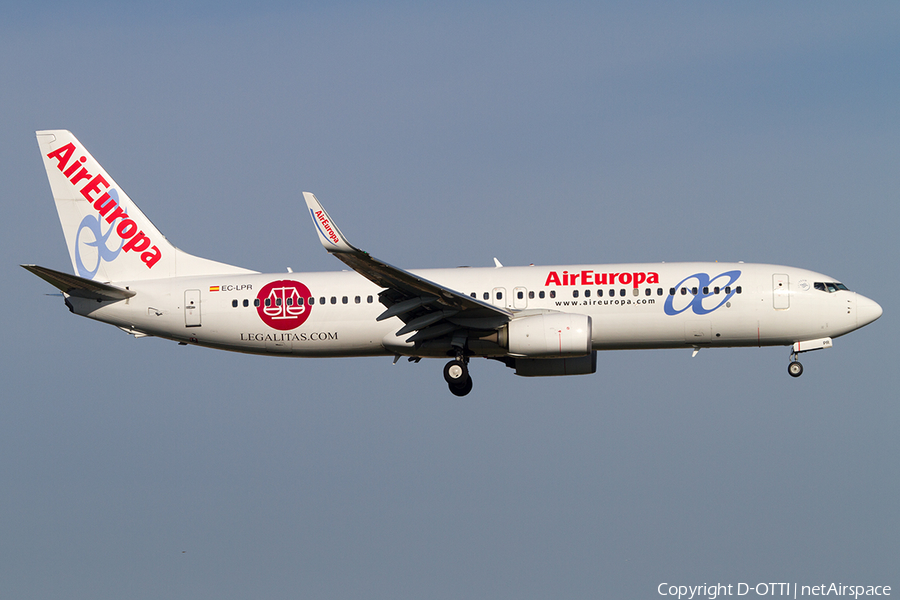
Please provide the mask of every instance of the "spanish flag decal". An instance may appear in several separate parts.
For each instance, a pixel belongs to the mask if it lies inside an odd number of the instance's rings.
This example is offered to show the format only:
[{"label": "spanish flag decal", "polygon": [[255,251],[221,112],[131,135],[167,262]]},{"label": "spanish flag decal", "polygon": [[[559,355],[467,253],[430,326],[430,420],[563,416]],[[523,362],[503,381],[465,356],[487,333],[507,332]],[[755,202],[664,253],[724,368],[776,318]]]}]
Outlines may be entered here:
[{"label": "spanish flag decal", "polygon": [[216,292],[220,291],[220,286],[210,286],[209,291],[212,292]]}]

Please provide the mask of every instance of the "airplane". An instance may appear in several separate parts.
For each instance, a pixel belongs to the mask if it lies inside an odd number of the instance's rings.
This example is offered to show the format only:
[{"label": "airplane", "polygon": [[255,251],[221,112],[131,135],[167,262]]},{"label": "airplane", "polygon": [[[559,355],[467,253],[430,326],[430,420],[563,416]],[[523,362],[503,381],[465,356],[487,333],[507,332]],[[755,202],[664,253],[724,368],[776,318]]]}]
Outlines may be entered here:
[{"label": "airplane", "polygon": [[832,347],[834,339],[879,319],[883,308],[829,276],[799,268],[778,265],[706,262],[524,266],[465,267],[409,271],[395,267],[352,245],[312,192],[302,194],[323,248],[350,267],[351,271],[267,274],[194,256],[172,246],[69,130],[36,131],[36,135],[76,276],[36,265],[20,265],[60,290],[70,312],[113,325],[136,337],[154,336],[192,345],[253,354],[301,357],[344,357],[385,356],[417,362],[424,358],[449,359],[442,372],[451,393],[463,397],[473,389],[468,363],[474,356],[498,361],[525,377],[594,374],[599,350],[683,348],[694,349],[761,346],[791,346],[788,374],[798,378],[803,372],[799,354]]}]

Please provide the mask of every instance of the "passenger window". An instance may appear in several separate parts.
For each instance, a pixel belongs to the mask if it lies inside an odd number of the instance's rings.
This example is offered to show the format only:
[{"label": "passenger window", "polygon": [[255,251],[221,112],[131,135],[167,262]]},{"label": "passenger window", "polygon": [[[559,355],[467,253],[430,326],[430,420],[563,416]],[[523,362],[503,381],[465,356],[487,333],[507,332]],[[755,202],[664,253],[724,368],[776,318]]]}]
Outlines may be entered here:
[{"label": "passenger window", "polygon": [[308,300],[308,304],[311,306],[315,304],[315,298],[313,297],[309,297]]},{"label": "passenger window", "polygon": [[674,296],[676,292],[675,293],[675,288],[670,288],[669,292],[669,296],[670,295]]},{"label": "passenger window", "polygon": [[254,307],[259,307],[260,305],[260,301],[257,297],[257,299],[254,299]]},{"label": "passenger window", "polygon": [[473,298],[477,298],[477,294],[474,292],[473,292],[469,295]]},{"label": "passenger window", "polygon": [[319,302],[319,303],[323,305],[326,304],[326,298],[324,297],[320,297]]},{"label": "passenger window", "polygon": [[367,296],[367,303],[373,303],[373,297],[374,296],[371,295]]},{"label": "passenger window", "polygon": [[741,294],[742,292],[742,286],[737,286],[735,290],[737,294]]},{"label": "passenger window", "polygon": [[501,300],[503,297],[503,296],[502,292],[496,292],[496,298],[497,300]]},{"label": "passenger window", "polygon": [[540,291],[539,294],[539,298],[541,299],[545,298],[545,293],[544,291]]},{"label": "passenger window", "polygon": [[650,296],[652,293],[652,289],[650,288],[646,288],[645,293],[646,296]]},{"label": "passenger window", "polygon": [[705,295],[709,295],[709,289],[708,287],[704,287],[703,290],[703,294]]},{"label": "passenger window", "polygon": [[730,294],[731,292],[731,290],[730,286],[726,286],[725,288],[725,292],[726,294]]},{"label": "passenger window", "polygon": [[[663,288],[658,288],[657,290],[657,294],[658,296],[662,296],[663,294]],[[674,290],[673,291],[674,293]]]},{"label": "passenger window", "polygon": [[529,291],[528,295],[529,299],[534,299],[535,296],[534,291]]},{"label": "passenger window", "polygon": [[265,302],[265,306],[268,307],[272,306],[271,305],[271,300],[270,298],[266,298]]},{"label": "passenger window", "polygon": [[244,299],[243,302],[243,307],[248,307],[249,305],[249,303],[248,299]]},{"label": "passenger window", "polygon": [[573,298],[578,298],[579,296],[579,291],[577,290],[573,290]]},{"label": "passenger window", "polygon": [[693,287],[691,290],[692,295],[697,295],[698,291],[698,289],[697,287]]},{"label": "passenger window", "polygon": [[337,298],[333,296],[332,298],[331,296],[331,304],[333,304],[333,305],[337,303]]},{"label": "passenger window", "polygon": [[489,292],[484,292],[483,295],[483,299],[485,300],[489,300],[490,298]]},{"label": "passenger window", "polygon": [[236,308],[237,306],[238,308],[238,300],[236,299],[235,298],[232,302],[232,306]]},{"label": "passenger window", "polygon": [[589,291],[591,290],[585,290],[584,294],[586,298],[590,297],[591,292]]},{"label": "passenger window", "polygon": [[280,298],[276,298],[276,306],[281,306],[282,304],[282,299]]},{"label": "passenger window", "polygon": [[550,290],[549,295],[550,293],[550,298],[555,298],[556,296],[556,291],[554,290]]},{"label": "passenger window", "polygon": [[603,291],[602,289],[598,289],[597,292],[597,296],[599,297],[603,297]]},{"label": "passenger window", "polygon": [[524,299],[524,294],[522,291],[518,291],[520,292],[517,292],[517,298],[520,299]]},{"label": "passenger window", "polygon": [[626,291],[623,287],[620,291],[620,296],[623,297],[626,295]]},{"label": "passenger window", "polygon": [[287,297],[287,304],[288,306],[292,306],[293,302],[293,299],[289,297],[288,299]]},{"label": "passenger window", "polygon": [[342,304],[348,304],[349,300],[347,296],[343,296],[342,299]]},{"label": "passenger window", "polygon": [[687,289],[684,287],[682,287],[681,290],[681,295],[686,295],[687,293]]},{"label": "passenger window", "polygon": [[714,286],[714,294],[718,295],[720,293],[720,289],[717,285],[715,288]]},{"label": "passenger window", "polygon": [[355,296],[354,300],[355,304],[360,304],[361,302],[361,297],[359,296]]},{"label": "passenger window", "polygon": [[297,304],[298,306],[302,306],[304,303],[304,298],[302,297],[298,297],[297,300]]}]

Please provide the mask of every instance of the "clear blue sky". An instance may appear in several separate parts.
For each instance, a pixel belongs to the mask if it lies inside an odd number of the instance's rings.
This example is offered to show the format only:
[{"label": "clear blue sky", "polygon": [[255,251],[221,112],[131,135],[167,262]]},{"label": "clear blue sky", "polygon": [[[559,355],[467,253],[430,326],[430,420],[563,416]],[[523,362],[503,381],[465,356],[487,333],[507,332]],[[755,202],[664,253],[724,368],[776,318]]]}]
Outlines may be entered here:
[{"label": "clear blue sky", "polygon": [[[0,165],[7,216],[0,220],[3,288],[0,429],[0,594],[3,598],[655,598],[658,584],[789,582],[889,585],[900,591],[900,497],[896,263],[900,188],[900,7],[895,3],[470,3],[443,7],[409,3],[160,4],[50,3],[4,6],[0,27]],[[70,315],[50,287],[17,266],[24,262],[71,270],[33,132],[50,128],[70,128],[173,243],[195,254],[263,271],[339,270],[343,265],[323,251],[301,207],[301,190],[314,191],[353,242],[382,259],[408,268],[503,264],[703,260],[739,260],[793,265],[824,272],[883,305],[882,320],[804,358],[806,373],[797,381],[786,374],[788,349],[603,353],[594,376],[527,380],[492,362],[473,362],[474,392],[462,400],[449,395],[440,375],[442,360],[392,366],[390,359],[298,360],[245,356],[127,336],[116,329]]]}]

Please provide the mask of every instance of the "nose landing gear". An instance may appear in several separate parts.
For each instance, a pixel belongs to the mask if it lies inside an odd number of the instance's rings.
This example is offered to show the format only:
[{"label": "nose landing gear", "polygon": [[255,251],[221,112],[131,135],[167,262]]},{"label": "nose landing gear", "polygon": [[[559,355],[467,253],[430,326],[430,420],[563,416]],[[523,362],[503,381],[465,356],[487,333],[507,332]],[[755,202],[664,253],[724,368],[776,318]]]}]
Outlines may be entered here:
[{"label": "nose landing gear", "polygon": [[788,373],[793,377],[799,377],[803,372],[803,367],[799,360],[800,353],[823,349],[831,348],[833,344],[832,338],[827,337],[810,340],[806,340],[795,342],[792,346],[791,361],[788,367]]},{"label": "nose landing gear", "polygon": [[472,390],[473,384],[468,372],[467,363],[468,361],[466,357],[460,357],[447,363],[444,368],[443,372],[445,380],[448,384],[451,393],[457,396],[465,396]]},{"label": "nose landing gear", "polygon": [[800,377],[803,372],[803,367],[799,360],[799,356],[800,352],[795,348],[791,351],[791,361],[788,366],[788,371],[789,375],[795,378]]}]

